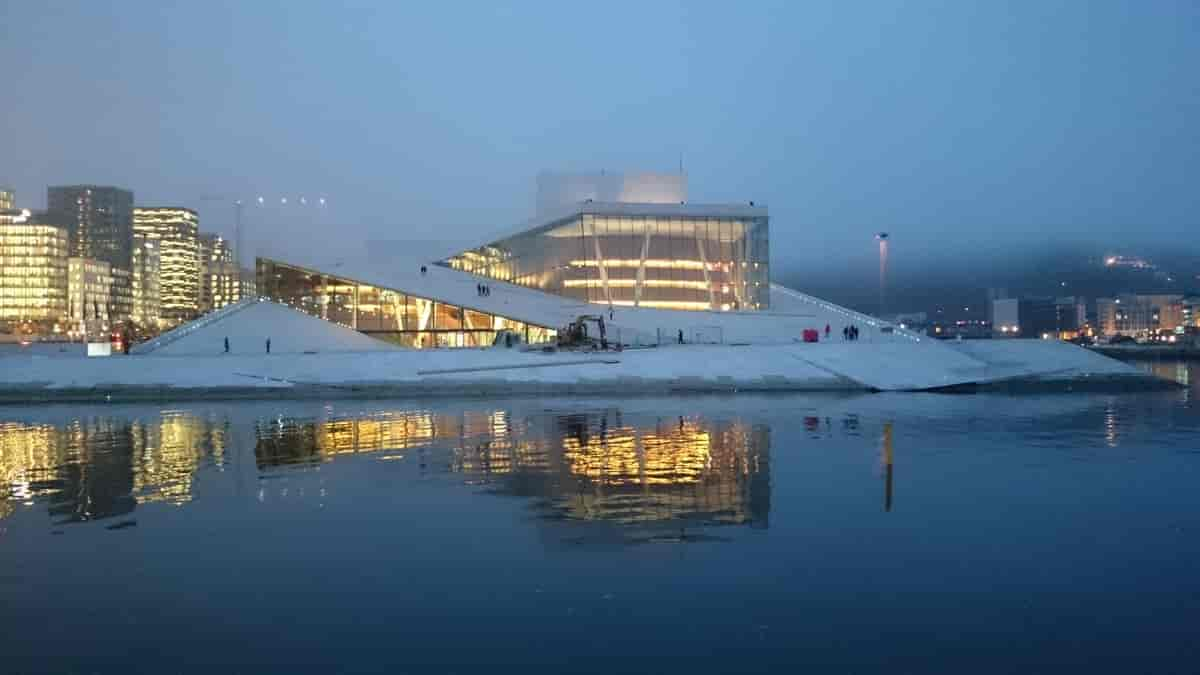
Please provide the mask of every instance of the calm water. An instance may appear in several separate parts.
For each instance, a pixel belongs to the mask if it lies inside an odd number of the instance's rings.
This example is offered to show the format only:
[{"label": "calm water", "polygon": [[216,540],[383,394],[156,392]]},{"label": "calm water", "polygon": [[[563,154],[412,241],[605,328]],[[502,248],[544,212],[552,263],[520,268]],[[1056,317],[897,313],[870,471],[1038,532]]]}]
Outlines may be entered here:
[{"label": "calm water", "polygon": [[1200,431],[1195,364],[1149,364],[1145,367],[1192,384],[1188,391],[1121,395],[975,396],[918,395],[699,397],[664,399],[192,404],[168,406],[0,407],[0,672],[468,672],[512,665],[552,672],[754,672],[803,664],[839,672],[1195,672],[1200,666]]}]

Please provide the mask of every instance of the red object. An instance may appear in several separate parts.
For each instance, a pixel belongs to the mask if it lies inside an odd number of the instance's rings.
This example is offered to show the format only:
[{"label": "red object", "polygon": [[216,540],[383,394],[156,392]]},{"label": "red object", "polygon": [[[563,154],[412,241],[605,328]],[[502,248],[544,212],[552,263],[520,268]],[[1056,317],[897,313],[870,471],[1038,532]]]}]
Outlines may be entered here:
[{"label": "red object", "polygon": [[802,334],[804,342],[809,343],[814,343],[818,342],[819,336],[817,329],[805,329]]}]

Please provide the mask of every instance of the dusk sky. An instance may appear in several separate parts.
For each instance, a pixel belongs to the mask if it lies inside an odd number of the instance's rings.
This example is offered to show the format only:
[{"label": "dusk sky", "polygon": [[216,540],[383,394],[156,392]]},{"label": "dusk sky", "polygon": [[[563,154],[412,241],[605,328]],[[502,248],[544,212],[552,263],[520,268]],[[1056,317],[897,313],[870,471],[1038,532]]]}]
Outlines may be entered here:
[{"label": "dusk sky", "polygon": [[[538,170],[677,170],[682,155],[693,202],[756,201],[770,205],[774,263],[802,267],[872,256],[871,232],[889,230],[897,257],[1063,241],[1169,242],[1195,232],[1198,209],[1200,5],[1194,2],[730,2],[468,3],[152,2],[78,3],[7,0],[0,10],[0,58],[8,102],[0,119],[0,183],[15,187],[20,205],[41,208],[47,184],[111,183],[134,190],[138,204],[191,206],[200,210],[203,229],[229,232],[231,208],[200,196],[267,197],[275,206],[248,212],[248,242],[256,250],[354,251],[370,238],[471,241],[531,216]],[[328,198],[326,210],[277,205],[300,196]]]}]

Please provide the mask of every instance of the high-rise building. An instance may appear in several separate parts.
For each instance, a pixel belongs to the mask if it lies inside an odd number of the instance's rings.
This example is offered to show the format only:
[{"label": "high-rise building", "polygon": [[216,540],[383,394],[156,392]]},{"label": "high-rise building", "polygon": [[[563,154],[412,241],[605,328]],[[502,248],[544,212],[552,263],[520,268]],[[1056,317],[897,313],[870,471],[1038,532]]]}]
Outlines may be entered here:
[{"label": "high-rise building", "polygon": [[229,242],[215,233],[200,236],[201,266],[200,293],[200,313],[206,313],[241,300],[240,272],[235,261],[235,254]]},{"label": "high-rise building", "polygon": [[200,255],[202,263],[213,262],[233,262],[234,258],[233,248],[230,242],[224,239],[219,234],[203,234],[199,236]]},{"label": "high-rise building", "polygon": [[239,270],[239,278],[240,298],[253,298],[257,297],[257,292],[256,273],[252,270],[244,268]]},{"label": "high-rise building", "polygon": [[132,276],[131,271],[120,267],[112,266],[111,271],[112,282],[110,289],[109,311],[110,319],[113,324],[125,322],[131,318],[133,310],[133,299]]},{"label": "high-rise building", "polygon": [[0,224],[10,223],[14,222],[23,215],[27,218],[29,214],[16,209],[15,204],[14,192],[8,188],[0,187]]},{"label": "high-rise building", "polygon": [[161,270],[161,263],[158,240],[149,238],[141,234],[135,234],[132,260],[133,264],[131,281],[133,298],[132,320],[143,328],[159,326],[161,312],[159,281]]},{"label": "high-rise building", "polygon": [[24,323],[26,328],[36,331],[51,330],[65,322],[67,316],[69,239],[66,230],[46,223],[26,211],[22,215],[0,224],[0,321],[9,325]]},{"label": "high-rise building", "polygon": [[200,254],[197,213],[191,209],[176,207],[139,207],[134,210],[134,229],[135,233],[157,242],[160,256],[159,291],[160,299],[160,325],[168,327],[193,318],[199,313],[200,279]]},{"label": "high-rise building", "polygon": [[100,341],[101,336],[106,336],[111,326],[109,308],[112,297],[112,266],[107,262],[72,256],[69,260],[69,300],[70,332]]},{"label": "high-rise building", "polygon": [[75,185],[49,187],[47,193],[47,213],[52,222],[67,229],[70,237],[71,256],[103,261],[128,271],[131,265],[133,222],[133,192],[124,189],[106,186]]}]

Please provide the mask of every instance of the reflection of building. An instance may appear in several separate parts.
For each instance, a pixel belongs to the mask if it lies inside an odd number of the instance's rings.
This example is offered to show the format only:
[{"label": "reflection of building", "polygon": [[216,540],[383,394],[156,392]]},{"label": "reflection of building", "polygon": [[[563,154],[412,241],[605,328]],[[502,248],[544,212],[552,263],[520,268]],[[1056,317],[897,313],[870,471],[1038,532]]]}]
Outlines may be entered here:
[{"label": "reflection of building", "polygon": [[103,417],[78,420],[66,426],[0,421],[0,518],[16,504],[47,503],[50,512],[64,522],[90,521],[131,513],[138,504],[153,502],[183,503],[190,501],[194,475],[203,462],[222,465],[228,431],[226,424],[180,413],[164,412],[160,419],[149,423],[120,421]]},{"label": "reflection of building", "polygon": [[11,323],[30,322],[44,329],[63,323],[67,316],[68,288],[68,259],[69,241],[65,229],[38,222],[26,211],[6,223],[0,223],[0,322]]},{"label": "reflection of building", "polygon": [[109,330],[111,325],[110,320],[109,305],[111,301],[113,280],[111,266],[106,262],[85,258],[71,257],[68,264],[69,280],[69,314],[72,332],[82,330],[87,336],[94,337]]},{"label": "reflection of building", "polygon": [[257,274],[259,295],[291,306],[307,313],[407,347],[457,347],[490,345],[498,330],[505,329],[525,333],[527,342],[543,342],[555,333],[546,328],[388,288],[359,283],[352,279],[318,272],[259,257]]},{"label": "reflection of building", "polygon": [[47,190],[48,215],[54,223],[66,227],[70,236],[72,257],[91,258],[126,270],[130,270],[132,251],[133,217],[133,193],[121,188],[89,185],[51,187]]},{"label": "reflection of building", "polygon": [[132,319],[139,325],[145,327],[157,327],[160,320],[160,280],[161,264],[158,240],[139,234],[134,236],[133,259],[131,281],[133,298]]},{"label": "reflection of building", "polygon": [[769,469],[769,429],[740,422],[715,422],[686,418],[655,419],[640,423],[610,411],[514,419],[506,412],[441,415],[415,411],[319,422],[268,420],[258,426],[255,454],[259,467],[320,463],[337,455],[372,451],[443,447],[449,454],[447,468],[472,483],[489,482],[502,492],[532,497],[558,518],[636,523],[684,520],[697,523],[749,523],[766,527],[770,506]]},{"label": "reflection of building", "polygon": [[195,317],[199,308],[200,266],[198,232],[199,221],[196,212],[190,209],[171,207],[138,207],[134,212],[134,230],[149,240],[158,240],[160,263],[159,287],[160,303],[160,314],[163,325],[172,325]]},{"label": "reflection of building", "polygon": [[545,218],[528,228],[451,257],[442,263],[453,268],[578,300],[607,305],[692,310],[750,310],[769,308],[769,272],[768,218],[765,206],[617,203],[580,203],[557,216]]},{"label": "reflection of building", "polygon": [[13,190],[4,187],[0,187],[0,211],[10,210],[15,208],[15,199]]},{"label": "reflection of building", "polygon": [[218,235],[208,234],[199,237],[201,266],[200,281],[199,312],[206,313],[238,301],[243,297],[239,270],[235,260],[234,251],[227,241]]}]

